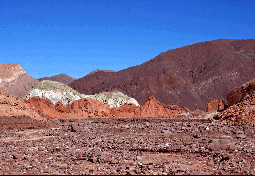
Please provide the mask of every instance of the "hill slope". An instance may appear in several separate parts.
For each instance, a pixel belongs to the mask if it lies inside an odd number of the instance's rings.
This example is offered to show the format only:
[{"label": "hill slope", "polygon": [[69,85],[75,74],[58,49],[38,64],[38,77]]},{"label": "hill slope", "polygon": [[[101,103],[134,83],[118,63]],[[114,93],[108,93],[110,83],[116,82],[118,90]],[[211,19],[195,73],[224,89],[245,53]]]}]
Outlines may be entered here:
[{"label": "hill slope", "polygon": [[56,81],[67,85],[71,83],[73,81],[77,79],[75,78],[73,78],[66,74],[62,73],[61,74],[50,77],[46,77],[40,78],[37,80],[41,82],[41,81],[46,80]]},{"label": "hill slope", "polygon": [[234,40],[226,39],[224,40],[217,40],[198,43],[180,48],[167,51],[163,53],[151,60],[140,65],[122,70],[118,72],[106,72],[98,71],[92,75],[88,75],[72,82],[68,85],[81,93],[88,94],[95,94],[103,91],[118,90],[138,100],[139,104],[143,104],[150,96],[155,96],[160,102],[168,104],[172,103],[180,106],[184,106],[192,110],[198,108],[205,109],[206,103],[214,99],[226,99],[227,93],[235,87],[252,79],[255,73],[255,39],[243,40]]},{"label": "hill slope", "polygon": [[26,73],[20,65],[15,63],[10,63],[12,64],[0,64],[0,91],[9,93],[19,97],[19,98],[23,98],[34,85],[38,83],[38,81]]}]

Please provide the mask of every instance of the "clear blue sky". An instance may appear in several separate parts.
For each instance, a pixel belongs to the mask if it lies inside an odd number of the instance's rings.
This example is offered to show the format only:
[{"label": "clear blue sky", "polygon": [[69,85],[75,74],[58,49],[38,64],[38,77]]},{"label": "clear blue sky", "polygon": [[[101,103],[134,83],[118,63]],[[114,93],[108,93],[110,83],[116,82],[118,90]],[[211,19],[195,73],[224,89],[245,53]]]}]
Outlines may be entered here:
[{"label": "clear blue sky", "polygon": [[217,39],[242,39],[255,38],[255,0],[160,0],[0,0],[0,63],[19,63],[27,73],[36,78],[55,75],[61,73],[66,73],[73,77],[79,78],[96,69],[112,69],[117,71],[140,64],[153,58],[162,52],[172,49],[198,42]]}]

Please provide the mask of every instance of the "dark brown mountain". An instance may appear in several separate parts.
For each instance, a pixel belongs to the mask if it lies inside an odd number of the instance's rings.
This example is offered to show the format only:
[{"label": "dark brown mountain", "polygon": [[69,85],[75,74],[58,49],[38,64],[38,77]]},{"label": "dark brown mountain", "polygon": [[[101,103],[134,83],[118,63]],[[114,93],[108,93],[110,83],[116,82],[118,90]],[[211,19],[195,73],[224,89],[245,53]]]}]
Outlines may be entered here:
[{"label": "dark brown mountain", "polygon": [[125,69],[118,72],[104,72],[100,71],[92,75],[88,75],[72,82],[70,86],[81,93],[90,94],[98,93],[104,91],[117,90],[121,91],[129,96],[134,97],[142,105],[152,95],[161,102],[166,104],[173,103],[180,106],[184,106],[192,110],[199,108],[205,110],[206,103],[214,99],[227,99],[228,92],[234,88],[254,78],[255,70],[255,39],[239,40],[223,39],[225,40],[217,40],[198,43],[180,48],[170,50],[161,54],[153,59],[140,65]]},{"label": "dark brown mountain", "polygon": [[68,74],[61,73],[61,74],[50,77],[47,77],[39,78],[38,81],[48,80],[60,82],[67,85],[71,83],[73,81],[77,79],[75,78],[73,78],[67,75]]},{"label": "dark brown mountain", "polygon": [[0,64],[0,91],[9,93],[19,97],[19,98],[23,98],[34,85],[38,83],[38,81],[26,73],[20,65],[15,63],[11,63],[9,64]]}]

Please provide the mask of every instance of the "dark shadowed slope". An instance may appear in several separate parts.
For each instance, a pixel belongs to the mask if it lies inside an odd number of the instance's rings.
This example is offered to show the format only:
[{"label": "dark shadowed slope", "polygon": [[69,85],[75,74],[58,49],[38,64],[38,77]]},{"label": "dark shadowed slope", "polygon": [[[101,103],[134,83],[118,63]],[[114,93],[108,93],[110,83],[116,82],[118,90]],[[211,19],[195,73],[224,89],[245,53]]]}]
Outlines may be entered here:
[{"label": "dark shadowed slope", "polygon": [[73,81],[77,79],[75,78],[73,78],[66,74],[63,73],[61,74],[50,77],[46,77],[40,78],[37,80],[40,81],[40,82],[44,80],[48,80],[60,82],[67,85],[71,83]]},{"label": "dark shadowed slope", "polygon": [[198,43],[180,48],[167,51],[163,53],[151,60],[140,65],[117,72],[105,72],[99,71],[92,75],[88,75],[72,82],[70,86],[81,93],[90,94],[98,93],[103,91],[118,90],[136,99],[141,105],[147,100],[149,96],[155,96],[161,103],[172,103],[189,108],[192,110],[198,108],[205,109],[206,103],[214,99],[226,99],[227,93],[235,87],[240,85],[254,78],[255,70],[255,39],[243,40],[234,40],[226,39],[224,40],[217,40]]}]

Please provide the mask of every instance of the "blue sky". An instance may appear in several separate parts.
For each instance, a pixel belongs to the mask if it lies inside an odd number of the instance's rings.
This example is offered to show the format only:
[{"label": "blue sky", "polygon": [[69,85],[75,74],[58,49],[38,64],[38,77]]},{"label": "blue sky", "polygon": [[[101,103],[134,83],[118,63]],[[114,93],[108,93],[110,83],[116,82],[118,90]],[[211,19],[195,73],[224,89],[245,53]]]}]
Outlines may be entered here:
[{"label": "blue sky", "polygon": [[255,30],[255,0],[155,0],[0,0],[0,63],[19,63],[27,73],[36,78],[55,75],[61,73],[65,73],[73,77],[79,78],[84,76],[95,69],[112,69],[117,71],[140,64],[153,58],[162,52],[198,42],[217,39],[243,39],[254,38]]}]

